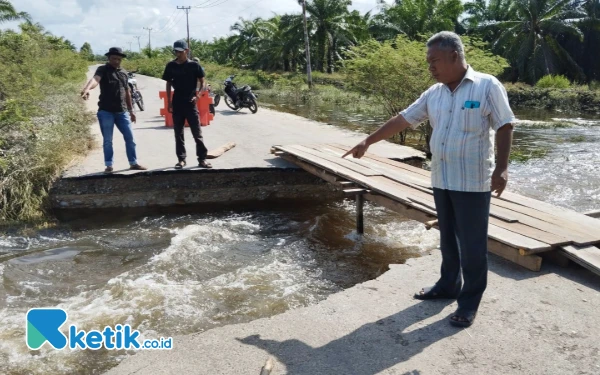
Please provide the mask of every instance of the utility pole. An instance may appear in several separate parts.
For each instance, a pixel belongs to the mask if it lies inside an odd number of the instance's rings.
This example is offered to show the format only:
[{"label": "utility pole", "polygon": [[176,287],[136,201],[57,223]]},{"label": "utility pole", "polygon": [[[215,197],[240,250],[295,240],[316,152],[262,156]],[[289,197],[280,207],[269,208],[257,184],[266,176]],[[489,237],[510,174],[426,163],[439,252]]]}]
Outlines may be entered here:
[{"label": "utility pole", "polygon": [[305,45],[306,52],[307,68],[307,76],[308,84],[309,88],[312,88],[312,73],[311,68],[310,51],[310,47],[308,30],[306,14],[306,0],[301,0],[302,1],[303,15],[304,23]]},{"label": "utility pole", "polygon": [[134,39],[135,37],[138,41],[138,52],[141,53],[141,44],[140,42],[141,36],[134,36]]},{"label": "utility pole", "polygon": [[143,29],[148,30],[149,34],[149,48],[150,52],[152,51],[151,44],[151,31],[154,29],[152,28],[143,27]]},{"label": "utility pole", "polygon": [[192,55],[190,46],[190,42],[189,23],[189,13],[191,9],[191,6],[186,6],[188,7],[182,6],[177,6],[177,9],[182,10],[184,10],[186,13],[187,33],[187,40],[188,48],[190,48],[190,57],[192,57]]},{"label": "utility pole", "polygon": [[130,44],[128,45],[130,46],[129,51],[132,51],[132,42],[130,41],[126,43]]}]

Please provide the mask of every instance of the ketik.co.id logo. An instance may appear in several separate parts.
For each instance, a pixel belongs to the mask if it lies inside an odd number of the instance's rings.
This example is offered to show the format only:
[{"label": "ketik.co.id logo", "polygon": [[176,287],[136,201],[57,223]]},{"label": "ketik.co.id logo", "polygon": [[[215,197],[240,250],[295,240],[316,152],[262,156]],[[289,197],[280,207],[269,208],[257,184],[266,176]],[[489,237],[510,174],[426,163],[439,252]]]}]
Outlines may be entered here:
[{"label": "ketik.co.id logo", "polygon": [[163,338],[155,340],[145,340],[140,344],[139,337],[141,332],[131,329],[130,325],[118,325],[114,328],[106,326],[103,331],[90,331],[78,330],[73,324],[69,328],[69,337],[65,336],[60,330],[68,318],[66,311],[59,309],[32,309],[27,312],[26,327],[26,338],[27,346],[32,350],[38,350],[47,342],[54,348],[60,350],[65,349],[68,345],[70,349],[86,349],[97,350],[103,347],[110,350],[115,349],[172,349],[172,338]]}]

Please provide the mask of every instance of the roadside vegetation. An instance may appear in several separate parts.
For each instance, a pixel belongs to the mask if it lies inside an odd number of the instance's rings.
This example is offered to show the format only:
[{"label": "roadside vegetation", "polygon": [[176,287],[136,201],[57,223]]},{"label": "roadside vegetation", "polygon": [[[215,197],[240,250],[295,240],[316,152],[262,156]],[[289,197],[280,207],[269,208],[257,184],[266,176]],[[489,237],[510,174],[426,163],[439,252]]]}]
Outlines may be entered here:
[{"label": "roadside vegetation", "polygon": [[7,1],[0,1],[0,22],[23,19],[19,32],[5,30],[0,32],[0,226],[18,222],[40,222],[46,219],[47,197],[52,183],[73,160],[85,154],[90,147],[91,139],[89,131],[91,115],[85,112],[84,107],[77,95],[89,65],[82,59],[69,41],[46,32],[42,26],[31,22],[27,14],[17,12]]}]

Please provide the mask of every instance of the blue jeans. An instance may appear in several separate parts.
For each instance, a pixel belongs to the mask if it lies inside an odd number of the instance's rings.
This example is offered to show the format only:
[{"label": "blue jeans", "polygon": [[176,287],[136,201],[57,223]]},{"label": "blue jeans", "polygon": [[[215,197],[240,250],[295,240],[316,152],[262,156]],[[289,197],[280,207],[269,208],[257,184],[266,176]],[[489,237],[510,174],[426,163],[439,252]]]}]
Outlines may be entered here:
[{"label": "blue jeans", "polygon": [[136,150],[135,149],[136,145],[134,141],[130,116],[128,112],[110,112],[102,110],[99,110],[97,114],[103,139],[103,145],[105,164],[108,168],[113,166],[113,156],[114,154],[112,141],[113,137],[114,124],[123,136],[126,146],[126,153],[130,165],[136,165],[137,163]]},{"label": "blue jeans", "polygon": [[440,244],[442,256],[441,277],[435,286],[443,293],[457,297],[458,307],[461,312],[475,312],[478,308],[487,284],[488,262],[488,227],[490,208],[491,192],[462,192],[433,188],[434,198],[436,206],[441,239]]}]

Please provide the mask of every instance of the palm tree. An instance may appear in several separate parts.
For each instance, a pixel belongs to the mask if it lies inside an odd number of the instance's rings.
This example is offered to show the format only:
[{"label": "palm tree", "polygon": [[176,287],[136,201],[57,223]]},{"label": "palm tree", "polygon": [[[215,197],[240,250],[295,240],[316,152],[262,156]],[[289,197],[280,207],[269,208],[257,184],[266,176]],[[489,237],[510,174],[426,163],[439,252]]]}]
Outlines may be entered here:
[{"label": "palm tree", "polygon": [[[516,19],[516,8],[513,0],[475,0],[464,4],[465,12],[468,16],[463,19],[462,24],[468,32],[474,31],[486,25],[490,22],[508,21]],[[489,29],[482,36],[485,41],[490,41],[496,39],[499,35],[494,35],[493,30]]]},{"label": "palm tree", "polygon": [[270,33],[271,27],[266,21],[261,18],[257,18],[253,20],[249,20],[241,19],[233,25],[230,29],[237,33],[231,41],[230,49],[234,62],[242,66],[252,65],[256,58],[261,52],[259,47],[262,41],[266,39],[266,36]]},{"label": "palm tree", "polygon": [[25,12],[17,12],[11,3],[7,0],[0,0],[0,23],[11,21],[20,20],[30,20],[30,15]]},{"label": "palm tree", "polygon": [[316,69],[325,72],[325,63],[327,60],[327,69],[330,74],[333,70],[333,59],[335,47],[335,36],[348,31],[349,27],[346,21],[346,17],[349,13],[348,8],[351,4],[351,0],[313,0],[306,3],[306,8],[307,12],[310,16],[309,21],[314,31],[314,36],[317,46],[317,52]]},{"label": "palm tree", "polygon": [[[285,15],[281,17],[281,27],[283,30],[283,34],[284,52],[289,60],[289,71],[297,72],[298,66],[302,64],[306,67],[306,47],[305,43],[303,19],[302,14],[295,14],[293,15]],[[284,66],[284,70],[287,70]]]},{"label": "palm tree", "polygon": [[582,67],[586,75],[588,81],[596,80],[600,80],[600,66],[597,61],[600,61],[600,37],[600,0],[586,0],[582,7],[584,14],[578,25],[583,35],[583,43],[581,47],[582,54],[580,59]]},{"label": "palm tree", "polygon": [[394,6],[384,5],[381,20],[385,24],[395,25],[398,30],[400,30],[411,39],[416,39],[420,36],[437,32],[444,30],[455,30],[459,25],[458,19],[463,11],[463,7],[460,0],[396,0]]},{"label": "palm tree", "polygon": [[571,37],[582,39],[582,33],[571,20],[580,16],[569,0],[514,0],[515,14],[513,20],[501,21],[490,21],[482,26],[482,30],[490,29],[498,35],[492,46],[495,51],[505,56],[516,68],[520,79],[533,84],[544,75],[568,73],[572,79],[582,79],[583,71],[573,58],[561,44],[560,41],[566,38]]}]

